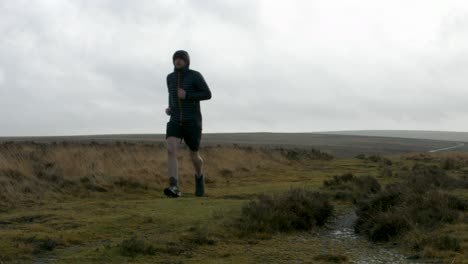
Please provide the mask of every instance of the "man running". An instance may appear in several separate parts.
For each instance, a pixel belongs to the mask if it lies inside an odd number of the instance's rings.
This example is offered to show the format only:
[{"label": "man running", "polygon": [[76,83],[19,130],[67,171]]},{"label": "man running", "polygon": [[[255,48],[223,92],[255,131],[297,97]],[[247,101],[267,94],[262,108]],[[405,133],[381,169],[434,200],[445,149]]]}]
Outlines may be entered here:
[{"label": "man running", "polygon": [[203,172],[203,160],[199,153],[199,149],[202,132],[202,117],[200,107],[200,101],[211,99],[212,94],[203,76],[198,72],[189,68],[190,62],[189,54],[183,50],[178,50],[173,55],[173,59],[174,71],[167,75],[167,84],[169,96],[169,104],[165,114],[170,115],[170,119],[167,123],[166,132],[166,139],[168,154],[168,166],[169,186],[164,189],[164,194],[170,197],[180,197],[177,161],[178,138],[181,144],[183,139],[189,148],[192,162],[195,169],[195,196],[204,196],[205,179]]}]

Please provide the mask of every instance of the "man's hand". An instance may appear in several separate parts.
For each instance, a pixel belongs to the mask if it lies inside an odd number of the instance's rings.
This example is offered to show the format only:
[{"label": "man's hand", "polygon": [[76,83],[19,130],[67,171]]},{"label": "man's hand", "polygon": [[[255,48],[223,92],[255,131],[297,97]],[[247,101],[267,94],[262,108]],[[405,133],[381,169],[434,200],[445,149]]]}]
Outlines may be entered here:
[{"label": "man's hand", "polygon": [[171,115],[171,110],[169,107],[165,109],[165,111],[167,115]]},{"label": "man's hand", "polygon": [[182,99],[185,99],[186,97],[186,91],[184,89],[178,88],[178,97]]}]

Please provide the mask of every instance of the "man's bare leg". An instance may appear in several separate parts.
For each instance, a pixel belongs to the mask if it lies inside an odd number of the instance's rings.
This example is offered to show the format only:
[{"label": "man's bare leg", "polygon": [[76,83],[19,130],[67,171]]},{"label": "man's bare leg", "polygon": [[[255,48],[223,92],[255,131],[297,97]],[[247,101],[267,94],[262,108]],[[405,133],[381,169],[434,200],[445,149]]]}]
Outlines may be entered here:
[{"label": "man's bare leg", "polygon": [[201,156],[200,157],[199,151],[193,152],[194,151],[190,151],[190,155],[191,157],[192,163],[197,174],[197,176],[199,176],[203,174],[203,167],[204,161]]},{"label": "man's bare leg", "polygon": [[166,139],[166,143],[168,154],[168,177],[170,180],[172,176],[173,177],[177,180],[178,183],[178,167],[177,160],[178,142],[179,138],[175,137],[169,137]]},{"label": "man's bare leg", "polygon": [[195,195],[198,196],[204,196],[205,191],[205,187],[204,180],[205,182],[205,177],[203,174],[203,164],[204,162],[198,151],[194,152],[195,151],[190,151],[190,154],[193,165],[196,171],[195,180]]}]

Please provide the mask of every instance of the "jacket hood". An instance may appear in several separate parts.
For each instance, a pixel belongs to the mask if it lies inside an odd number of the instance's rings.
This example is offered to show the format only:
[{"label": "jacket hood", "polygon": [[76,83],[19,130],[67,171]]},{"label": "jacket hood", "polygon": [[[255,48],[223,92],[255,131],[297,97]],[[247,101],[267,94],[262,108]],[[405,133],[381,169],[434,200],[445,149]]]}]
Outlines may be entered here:
[{"label": "jacket hood", "polygon": [[[172,60],[174,65],[174,61],[176,58],[180,58],[183,59],[186,63],[185,69],[186,68],[188,69],[190,65],[190,57],[187,51],[183,50],[177,50],[173,55]],[[174,68],[175,70],[175,65]]]}]

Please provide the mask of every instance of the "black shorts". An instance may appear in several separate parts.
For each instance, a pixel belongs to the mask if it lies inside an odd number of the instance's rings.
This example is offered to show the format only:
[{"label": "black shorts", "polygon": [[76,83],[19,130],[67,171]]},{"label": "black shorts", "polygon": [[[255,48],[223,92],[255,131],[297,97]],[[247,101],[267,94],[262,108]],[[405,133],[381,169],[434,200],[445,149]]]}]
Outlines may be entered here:
[{"label": "black shorts", "polygon": [[182,142],[182,138],[191,151],[195,152],[199,150],[202,132],[202,127],[195,125],[186,125],[180,126],[179,123],[168,121],[166,128],[166,139],[171,136],[180,138]]}]

